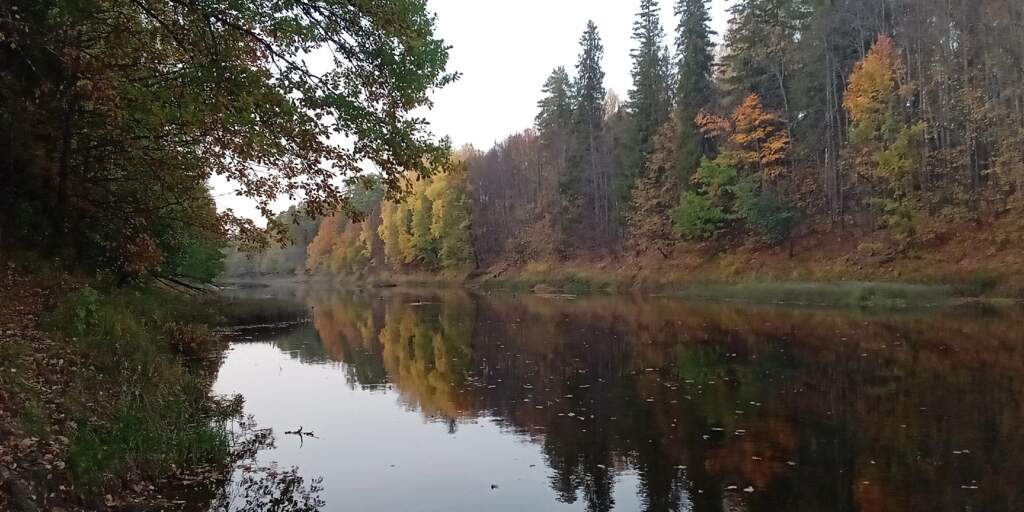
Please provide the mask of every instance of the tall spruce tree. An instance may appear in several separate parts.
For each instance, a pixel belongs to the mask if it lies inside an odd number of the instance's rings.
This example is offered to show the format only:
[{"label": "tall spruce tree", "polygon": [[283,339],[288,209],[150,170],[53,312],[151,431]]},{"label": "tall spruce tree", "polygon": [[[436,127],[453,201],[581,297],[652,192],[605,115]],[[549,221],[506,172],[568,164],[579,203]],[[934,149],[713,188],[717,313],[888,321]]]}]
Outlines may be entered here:
[{"label": "tall spruce tree", "polygon": [[571,80],[563,65],[553,70],[544,84],[542,90],[544,96],[538,103],[539,111],[535,119],[535,126],[542,139],[547,145],[564,136],[564,132],[571,127],[573,110],[572,95],[572,85]]},{"label": "tall spruce tree", "polygon": [[601,139],[605,110],[604,105],[606,93],[604,82],[605,74],[601,66],[604,50],[596,25],[590,20],[580,41],[581,51],[577,65],[577,75],[574,87],[574,104],[572,134],[573,148],[567,172],[562,184],[565,220],[570,223],[585,223],[590,235],[599,238],[607,231],[610,209],[608,198],[608,177],[602,166]]},{"label": "tall spruce tree", "polygon": [[677,76],[676,104],[678,129],[677,134],[676,169],[680,177],[686,177],[697,168],[702,158],[711,154],[710,142],[698,131],[695,120],[699,112],[713,101],[713,69],[714,61],[712,36],[716,34],[710,27],[711,20],[707,6],[707,0],[676,0],[675,12],[680,18],[676,36]]},{"label": "tall spruce tree", "polygon": [[659,6],[657,0],[641,0],[640,10],[637,14],[633,27],[633,39],[637,45],[631,52],[633,63],[632,72],[633,86],[628,95],[628,109],[635,125],[637,150],[641,157],[651,150],[656,132],[669,117],[671,102],[668,50],[664,43],[665,34],[660,19]]},{"label": "tall spruce tree", "polygon": [[722,58],[722,64],[726,67],[725,82],[737,102],[751,93],[758,94],[768,109],[784,112],[786,123],[791,122],[789,93],[792,86],[791,82],[797,66],[795,59],[796,46],[800,40],[799,35],[807,25],[813,10],[814,0],[741,0],[730,8],[731,17],[729,29],[725,38],[726,51]]}]

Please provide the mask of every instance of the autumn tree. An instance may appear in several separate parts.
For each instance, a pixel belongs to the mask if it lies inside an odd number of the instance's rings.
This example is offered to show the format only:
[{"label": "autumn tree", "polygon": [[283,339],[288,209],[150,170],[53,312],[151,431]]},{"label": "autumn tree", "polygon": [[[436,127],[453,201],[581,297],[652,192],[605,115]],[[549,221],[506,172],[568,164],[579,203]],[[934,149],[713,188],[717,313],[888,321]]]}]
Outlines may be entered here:
[{"label": "autumn tree", "polygon": [[874,190],[869,193],[868,202],[877,206],[882,213],[882,222],[909,231],[914,207],[915,173],[923,163],[923,154],[920,145],[926,127],[921,123],[907,123],[901,104],[903,96],[899,81],[903,71],[903,63],[893,40],[881,35],[868,54],[856,67],[851,75],[844,100],[844,106],[849,113],[852,123],[850,135],[850,150],[852,162],[862,176],[868,179]]},{"label": "autumn tree", "polygon": [[382,204],[381,213],[381,223],[379,229],[379,235],[383,242],[386,263],[394,267],[401,266],[405,261],[405,255],[410,252],[407,246],[407,236],[410,219],[410,211],[405,205],[388,201]]},{"label": "autumn tree", "polygon": [[461,161],[449,171],[433,177],[426,191],[427,197],[431,200],[433,207],[431,212],[432,216],[430,229],[433,237],[437,240],[439,264],[444,268],[450,269],[470,266],[473,262],[474,258],[471,236],[471,207],[468,186],[468,167],[466,161]]},{"label": "autumn tree", "polygon": [[670,121],[663,125],[655,140],[654,148],[647,157],[644,170],[637,181],[632,193],[632,203],[628,218],[630,240],[637,253],[652,249],[667,257],[673,237],[674,239],[671,219],[668,214],[675,205],[679,197],[679,185],[675,171],[675,125]]},{"label": "autumn tree", "polygon": [[786,130],[784,121],[776,114],[765,109],[762,105],[760,99],[755,93],[747,97],[735,111],[732,118],[732,133],[728,138],[729,148],[724,157],[732,161],[740,168],[746,170],[752,175],[756,175],[762,184],[776,183],[785,173],[788,154],[791,140]]},{"label": "autumn tree", "polygon": [[364,272],[371,263],[378,240],[374,223],[379,224],[373,216],[378,211],[384,191],[379,181],[370,175],[365,179],[350,184],[347,194],[356,211],[357,215],[353,218],[341,213],[337,213],[324,218],[320,224],[315,236],[306,246],[306,263],[305,268],[307,272],[341,275],[354,275]]},{"label": "autumn tree", "polygon": [[364,228],[359,233],[359,239],[365,247],[374,236],[382,241],[386,263],[396,270],[411,269],[432,271],[437,270],[464,270],[474,263],[474,250],[471,237],[471,210],[467,166],[461,161],[456,164],[425,179],[414,182],[410,194],[400,200],[384,202],[380,210],[381,218],[377,232]]},{"label": "autumn tree", "polygon": [[710,239],[732,226],[743,225],[756,237],[773,244],[788,240],[795,224],[796,212],[784,198],[782,183],[786,176],[790,139],[779,116],[763,107],[758,96],[753,94],[747,97],[728,120],[705,112],[699,115],[697,121],[705,136],[719,139],[724,149],[715,160],[705,158],[692,179],[693,189],[685,192],[673,214],[676,230],[684,236],[693,239]]}]

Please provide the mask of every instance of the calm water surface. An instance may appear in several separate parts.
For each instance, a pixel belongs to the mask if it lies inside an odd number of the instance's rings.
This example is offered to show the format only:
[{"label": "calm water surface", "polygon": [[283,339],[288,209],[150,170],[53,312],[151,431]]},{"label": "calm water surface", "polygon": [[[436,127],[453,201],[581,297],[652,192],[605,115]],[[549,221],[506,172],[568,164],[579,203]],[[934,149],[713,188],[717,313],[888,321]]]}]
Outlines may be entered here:
[{"label": "calm water surface", "polygon": [[[311,310],[310,322],[272,332],[251,331],[231,345],[214,390],[244,395],[247,413],[275,433],[276,447],[260,452],[260,462],[295,468],[305,478],[322,477],[324,510],[361,512],[494,511],[947,511],[1024,511],[1024,314],[1020,311],[949,310],[892,314],[700,304],[672,300],[605,297],[575,299],[441,292],[305,290],[293,294]],[[300,426],[316,438],[282,434]]]}]

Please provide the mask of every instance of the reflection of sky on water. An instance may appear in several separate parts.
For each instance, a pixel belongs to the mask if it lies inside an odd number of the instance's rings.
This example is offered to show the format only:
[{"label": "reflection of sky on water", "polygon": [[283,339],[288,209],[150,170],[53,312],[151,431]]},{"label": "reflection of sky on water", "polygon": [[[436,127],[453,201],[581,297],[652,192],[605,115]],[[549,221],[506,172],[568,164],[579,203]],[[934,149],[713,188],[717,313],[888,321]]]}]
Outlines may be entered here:
[{"label": "reflection of sky on water", "polygon": [[[262,453],[261,461],[278,461],[283,467],[297,465],[304,476],[324,476],[326,510],[433,511],[475,511],[576,510],[584,507],[557,503],[539,445],[521,436],[511,435],[488,417],[459,425],[452,435],[446,422],[426,421],[420,413],[403,407],[397,394],[386,386],[370,391],[352,388],[336,364],[304,364],[269,343],[242,343],[232,346],[218,377],[215,393],[246,393],[246,412],[255,416],[261,427],[273,428],[277,436],[276,448]],[[619,476],[615,500],[625,510],[636,510],[635,476],[627,472]],[[301,441],[296,437],[280,434],[298,427],[313,431],[318,438]]]}]

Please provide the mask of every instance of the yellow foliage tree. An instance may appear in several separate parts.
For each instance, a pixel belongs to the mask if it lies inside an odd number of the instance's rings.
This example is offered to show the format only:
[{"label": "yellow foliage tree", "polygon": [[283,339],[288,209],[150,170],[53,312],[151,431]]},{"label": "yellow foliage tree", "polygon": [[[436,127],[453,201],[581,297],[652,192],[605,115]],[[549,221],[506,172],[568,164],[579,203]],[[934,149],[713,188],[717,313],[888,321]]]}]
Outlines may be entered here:
[{"label": "yellow foliage tree", "polygon": [[735,111],[733,115],[733,129],[729,138],[732,148],[729,153],[737,167],[750,169],[760,173],[763,180],[773,181],[779,178],[784,172],[791,140],[781,116],[764,108],[758,95],[751,93]]},{"label": "yellow foliage tree", "polygon": [[882,35],[863,60],[857,64],[850,77],[843,103],[852,121],[850,136],[850,154],[852,163],[861,175],[869,179],[875,188],[867,202],[878,207],[882,214],[883,223],[910,232],[913,209],[914,170],[923,165],[924,155],[922,144],[925,128],[923,123],[909,125],[903,120],[900,81],[903,71],[903,62],[892,38]]}]

